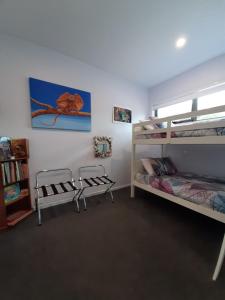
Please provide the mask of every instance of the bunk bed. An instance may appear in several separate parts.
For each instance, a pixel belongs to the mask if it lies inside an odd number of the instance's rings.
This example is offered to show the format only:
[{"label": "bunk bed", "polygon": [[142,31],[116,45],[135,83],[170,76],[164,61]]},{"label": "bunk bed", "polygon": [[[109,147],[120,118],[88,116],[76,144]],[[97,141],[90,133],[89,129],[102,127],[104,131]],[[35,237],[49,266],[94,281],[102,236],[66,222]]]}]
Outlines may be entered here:
[{"label": "bunk bed", "polygon": [[[131,197],[134,197],[135,187],[139,188],[197,212],[216,220],[225,224],[225,210],[215,209],[209,205],[203,205],[186,198],[182,197],[178,194],[173,193],[173,189],[169,192],[151,183],[148,178],[147,182],[143,180],[141,181],[137,176],[137,161],[136,157],[138,145],[161,145],[162,148],[161,157],[164,157],[164,145],[173,144],[225,144],[225,118],[220,116],[225,116],[225,105],[218,107],[182,114],[172,116],[164,118],[150,118],[150,120],[134,124],[132,130],[132,154],[131,177]],[[214,281],[217,279],[222,266],[225,255],[225,233],[223,239],[215,270],[212,277]],[[225,179],[219,186],[217,182],[213,188],[214,192],[218,186],[223,187],[219,190],[224,190],[224,208],[225,206]],[[171,179],[167,175],[166,180]],[[182,179],[178,179],[182,182]]]}]

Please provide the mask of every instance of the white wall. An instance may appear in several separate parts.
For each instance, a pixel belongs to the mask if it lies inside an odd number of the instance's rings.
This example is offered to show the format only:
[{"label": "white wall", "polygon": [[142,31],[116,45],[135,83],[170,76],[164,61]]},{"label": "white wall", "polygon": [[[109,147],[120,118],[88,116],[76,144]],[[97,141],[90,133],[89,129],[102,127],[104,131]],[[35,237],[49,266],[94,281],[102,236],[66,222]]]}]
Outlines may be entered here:
[{"label": "white wall", "polygon": [[[175,100],[181,96],[191,94],[196,91],[207,87],[216,82],[220,82],[225,81],[225,55],[222,55],[184,73],[149,90],[150,110],[151,113],[152,106],[157,104],[160,105]],[[179,146],[171,145],[166,147],[167,151],[167,154],[175,160],[178,167],[181,171],[193,172],[203,174],[210,174],[216,176],[225,176],[225,159],[224,154],[225,146],[221,145],[181,145]]]},{"label": "white wall", "polygon": [[[24,137],[29,139],[30,145],[30,172],[32,180],[32,188],[34,184],[34,175],[38,170],[65,167],[71,167],[77,177],[77,168],[83,165],[101,163],[105,165],[108,172],[117,182],[117,187],[126,185],[130,183],[131,124],[112,124],[112,106],[116,105],[132,109],[134,122],[146,117],[148,109],[148,101],[147,90],[95,68],[45,48],[37,46],[28,42],[4,35],[0,35],[0,135],[5,135],[13,137]],[[92,132],[65,131],[41,129],[31,129],[30,106],[28,88],[28,76],[67,86],[91,92],[92,100]],[[94,158],[93,147],[93,139],[94,135],[103,135],[113,137],[113,154],[111,158],[99,159]]]}]

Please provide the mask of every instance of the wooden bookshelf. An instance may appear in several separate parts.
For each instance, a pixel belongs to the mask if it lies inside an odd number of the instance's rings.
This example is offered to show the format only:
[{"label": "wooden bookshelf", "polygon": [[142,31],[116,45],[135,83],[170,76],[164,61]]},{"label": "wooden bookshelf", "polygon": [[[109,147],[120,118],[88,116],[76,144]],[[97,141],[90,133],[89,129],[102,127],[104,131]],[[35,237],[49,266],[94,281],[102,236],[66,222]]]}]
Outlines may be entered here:
[{"label": "wooden bookshelf", "polygon": [[19,180],[15,181],[11,181],[11,182],[4,185],[4,187],[6,187],[14,184],[23,182],[28,180],[28,178],[26,178]]},{"label": "wooden bookshelf", "polygon": [[[31,199],[30,192],[29,168],[28,163],[29,156],[28,147],[28,140],[21,139],[26,146],[25,152],[27,156],[19,157],[17,152],[15,157],[12,148],[11,149],[13,158],[9,158],[0,160],[0,229],[4,229],[15,225],[22,220],[28,216],[32,213]],[[13,140],[10,142],[17,141],[21,141],[19,140]],[[11,192],[13,196],[11,198]]]},{"label": "wooden bookshelf", "polygon": [[7,217],[7,226],[12,226],[16,225],[16,224],[24,219],[32,213],[32,210],[26,209],[28,210],[20,210],[15,212],[11,214]]},{"label": "wooden bookshelf", "polygon": [[20,200],[24,200],[24,198],[29,197],[29,192],[27,189],[26,193],[22,193],[24,194],[20,193],[19,196],[14,200],[10,200],[9,202],[5,202],[5,205],[6,207],[12,205],[17,202],[22,201]]}]

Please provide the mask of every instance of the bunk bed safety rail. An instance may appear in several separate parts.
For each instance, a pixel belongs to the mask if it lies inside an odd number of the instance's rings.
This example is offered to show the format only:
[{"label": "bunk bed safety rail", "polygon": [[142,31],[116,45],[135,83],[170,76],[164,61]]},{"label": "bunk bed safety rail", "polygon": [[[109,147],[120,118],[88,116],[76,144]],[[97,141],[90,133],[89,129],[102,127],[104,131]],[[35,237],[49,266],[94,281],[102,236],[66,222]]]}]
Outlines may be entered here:
[{"label": "bunk bed safety rail", "polygon": [[[224,117],[219,120],[218,121],[217,117],[209,119],[200,120],[196,122],[197,117],[205,116],[210,115],[217,114],[223,112],[225,115],[225,105],[221,106],[211,108],[187,113],[175,115],[168,117],[162,118],[158,118],[134,124],[133,125],[133,143],[135,142],[136,138],[142,135],[153,134],[164,134],[163,138],[159,137],[154,139],[155,144],[160,143],[158,144],[164,143],[164,144],[168,143],[175,138],[172,135],[172,131],[178,132],[195,130],[208,129],[225,128],[225,121]],[[146,129],[136,130],[141,127],[147,128],[149,124],[150,125],[159,124],[163,124],[163,128]],[[183,126],[181,122],[178,126],[174,126],[174,121],[186,120],[184,119],[188,119],[188,123]],[[141,145],[141,141],[135,143],[140,143]]]},{"label": "bunk bed safety rail", "polygon": [[154,123],[160,123],[170,121],[174,121],[187,118],[196,117],[212,114],[220,113],[221,112],[225,112],[225,105],[220,106],[214,107],[212,108],[195,111],[189,113],[185,113],[171,116],[169,117],[161,118],[157,118],[157,120],[154,120]]}]

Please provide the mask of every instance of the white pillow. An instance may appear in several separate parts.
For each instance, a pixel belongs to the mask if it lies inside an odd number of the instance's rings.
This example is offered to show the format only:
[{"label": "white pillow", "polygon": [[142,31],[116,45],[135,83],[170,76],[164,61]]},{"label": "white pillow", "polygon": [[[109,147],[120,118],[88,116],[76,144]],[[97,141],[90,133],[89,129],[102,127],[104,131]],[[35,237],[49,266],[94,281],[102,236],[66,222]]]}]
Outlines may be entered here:
[{"label": "white pillow", "polygon": [[152,130],[157,129],[159,128],[158,124],[154,123],[154,119],[155,120],[158,118],[151,117],[150,116],[148,120],[145,120],[141,121],[141,120],[138,122],[144,122],[148,121],[149,122],[148,124],[144,124],[143,126],[145,130]]},{"label": "white pillow", "polygon": [[136,160],[135,163],[135,168],[136,174],[138,172],[144,174],[142,173],[146,173],[146,172],[141,161],[142,160]]},{"label": "white pillow", "polygon": [[153,122],[156,120],[157,120],[157,118],[149,116],[149,120],[153,123],[150,124],[152,125],[154,129],[158,129],[159,127],[160,126],[156,123]]},{"label": "white pillow", "polygon": [[134,132],[139,132],[143,130],[143,127],[141,126],[137,126],[135,127],[134,128]]},{"label": "white pillow", "polygon": [[147,124],[142,126],[145,128],[143,129],[148,130],[153,130],[156,128],[151,124]]},{"label": "white pillow", "polygon": [[144,168],[149,175],[151,176],[155,176],[155,173],[153,167],[152,167],[150,159],[146,158],[141,158],[143,159],[140,159]]}]

